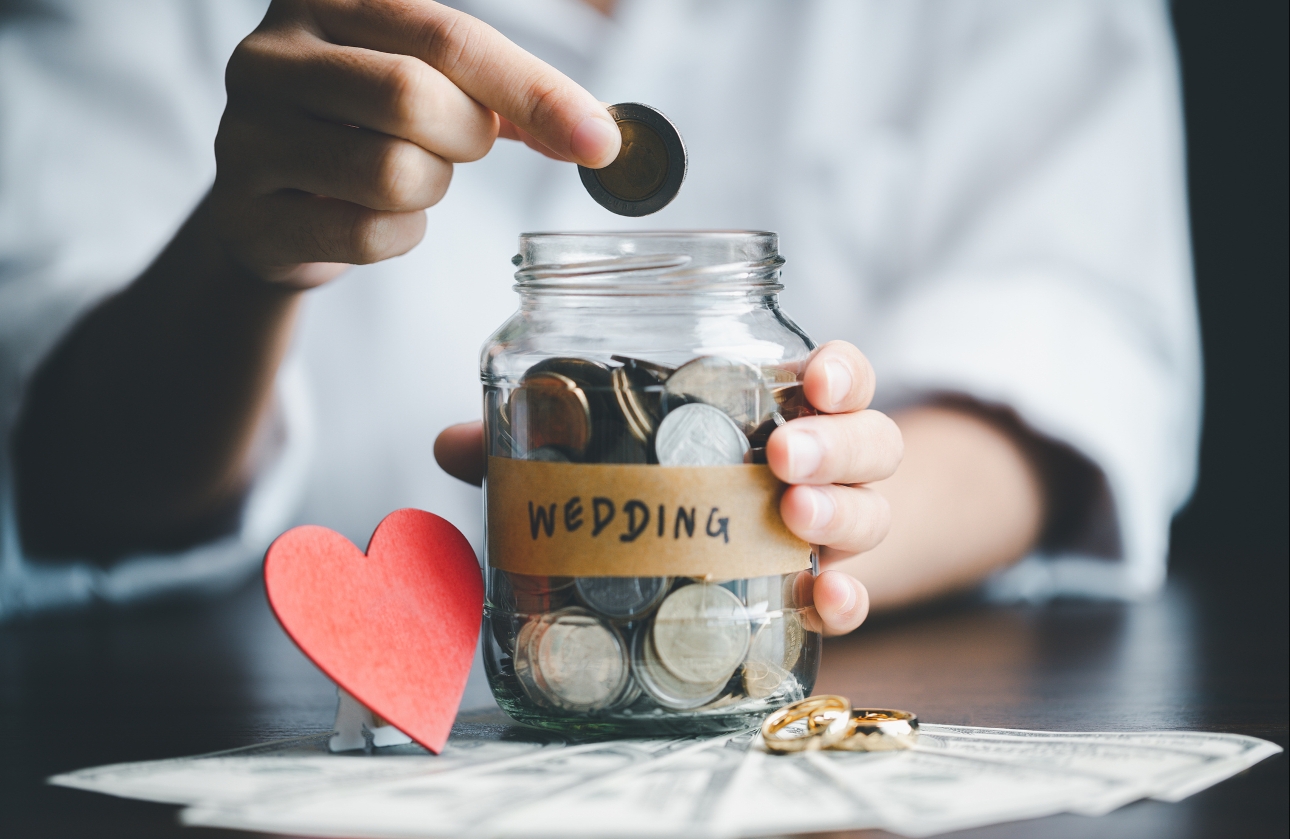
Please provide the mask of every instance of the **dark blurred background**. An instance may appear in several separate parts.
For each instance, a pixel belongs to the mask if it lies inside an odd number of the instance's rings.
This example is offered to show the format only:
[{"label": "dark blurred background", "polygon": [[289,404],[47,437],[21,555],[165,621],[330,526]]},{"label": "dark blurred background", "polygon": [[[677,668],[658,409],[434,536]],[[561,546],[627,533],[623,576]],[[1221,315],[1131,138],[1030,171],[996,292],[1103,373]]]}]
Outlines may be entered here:
[{"label": "dark blurred background", "polygon": [[1272,587],[1284,625],[1290,560],[1287,520],[1290,503],[1290,415],[1290,342],[1287,335],[1290,284],[1288,186],[1290,180],[1288,122],[1288,3],[1275,1],[1216,3],[1211,0],[1175,0],[1173,14],[1182,63],[1187,136],[1191,224],[1205,360],[1205,410],[1199,484],[1192,501],[1174,522],[1171,568],[1180,575],[1206,584],[1228,582],[1236,588]]}]

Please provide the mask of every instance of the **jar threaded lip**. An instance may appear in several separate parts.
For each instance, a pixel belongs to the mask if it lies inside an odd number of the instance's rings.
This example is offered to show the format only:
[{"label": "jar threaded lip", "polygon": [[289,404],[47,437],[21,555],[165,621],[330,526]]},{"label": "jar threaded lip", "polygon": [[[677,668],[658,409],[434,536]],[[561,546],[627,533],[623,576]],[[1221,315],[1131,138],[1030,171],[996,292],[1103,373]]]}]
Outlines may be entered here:
[{"label": "jar threaded lip", "polygon": [[778,236],[773,232],[731,230],[691,231],[620,231],[557,233],[538,232],[521,234],[519,252],[512,261],[517,267],[515,289],[522,294],[550,292],[606,295],[672,294],[682,292],[729,293],[773,293],[782,289],[778,275],[785,260],[778,253]]}]

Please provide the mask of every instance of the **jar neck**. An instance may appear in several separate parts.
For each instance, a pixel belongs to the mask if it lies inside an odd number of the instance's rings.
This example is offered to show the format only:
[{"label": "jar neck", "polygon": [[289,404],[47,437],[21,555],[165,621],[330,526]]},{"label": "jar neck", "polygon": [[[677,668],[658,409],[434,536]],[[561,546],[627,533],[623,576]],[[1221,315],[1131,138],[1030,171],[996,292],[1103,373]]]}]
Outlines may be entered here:
[{"label": "jar neck", "polygon": [[777,234],[754,231],[663,231],[623,233],[523,234],[520,240],[520,251],[512,261],[517,267],[515,288],[526,307],[541,305],[544,300],[559,300],[561,305],[576,302],[582,305],[612,305],[611,300],[634,301],[634,305],[666,306],[665,301],[685,300],[687,305],[756,304],[772,307],[781,288],[778,277],[784,261],[778,252]]}]

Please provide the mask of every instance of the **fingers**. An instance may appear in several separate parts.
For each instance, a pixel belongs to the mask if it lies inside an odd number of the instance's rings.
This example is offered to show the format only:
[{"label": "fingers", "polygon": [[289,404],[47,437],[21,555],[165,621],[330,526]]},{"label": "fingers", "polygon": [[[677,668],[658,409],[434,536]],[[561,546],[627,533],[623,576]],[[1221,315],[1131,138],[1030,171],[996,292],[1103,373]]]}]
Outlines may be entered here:
[{"label": "fingers", "polygon": [[887,500],[873,488],[863,487],[798,485],[790,487],[785,491],[780,504],[781,515],[788,529],[809,544],[826,545],[833,550],[856,554],[874,548],[885,538],[890,526],[890,510]]},{"label": "fingers", "polygon": [[505,118],[500,118],[499,137],[522,142],[529,147],[550,158],[563,161],[566,159],[545,146],[529,134],[516,126]]},{"label": "fingers", "polygon": [[412,142],[361,128],[336,124],[306,117],[283,117],[271,125],[230,116],[225,118],[217,143],[217,158],[226,173],[232,172],[252,194],[263,195],[282,189],[293,189],[350,202],[375,210],[402,212],[425,209],[437,203],[446,192],[452,177],[452,164]]},{"label": "fingers", "polygon": [[903,455],[903,442],[898,428],[890,418],[877,411],[865,410],[854,413],[802,417],[776,429],[767,442],[766,457],[773,473],[787,483],[820,485],[836,483],[851,484],[882,480],[893,474]]},{"label": "fingers", "polygon": [[454,477],[477,486],[481,484],[485,473],[485,460],[482,422],[475,421],[450,426],[440,433],[434,444],[434,455],[441,468]]},{"label": "fingers", "polygon": [[842,341],[831,341],[817,349],[808,363],[803,379],[804,394],[813,407],[825,413],[839,413],[859,411],[868,407],[873,397],[875,385],[874,371],[866,357],[852,344]]},{"label": "fingers", "polygon": [[572,80],[523,50],[481,21],[436,3],[407,0],[375,0],[359,4],[349,0],[314,0],[312,11],[324,39],[339,44],[416,57],[440,72],[470,97],[501,115],[557,154],[591,168],[604,167],[615,159],[621,143],[621,134],[605,107]]},{"label": "fingers", "polygon": [[826,570],[813,577],[808,573],[802,573],[796,582],[795,591],[799,603],[810,605],[804,617],[808,628],[828,636],[844,635],[857,628],[866,619],[869,609],[869,597],[866,589],[858,580],[840,571]]},{"label": "fingers", "polygon": [[303,263],[333,263],[368,264],[405,253],[417,244],[424,235],[426,222],[424,211],[402,213],[373,210],[347,202],[294,191],[283,190],[247,203],[211,203],[216,225],[235,258],[248,265],[254,265],[266,277],[272,275],[274,266],[291,266]]},{"label": "fingers", "polygon": [[498,117],[425,62],[411,56],[330,44],[306,32],[291,32],[283,38],[257,33],[244,40],[230,61],[227,76],[231,101],[271,114],[298,110],[322,120],[365,128],[412,142],[450,162],[466,162],[482,158],[491,148],[498,134]]}]

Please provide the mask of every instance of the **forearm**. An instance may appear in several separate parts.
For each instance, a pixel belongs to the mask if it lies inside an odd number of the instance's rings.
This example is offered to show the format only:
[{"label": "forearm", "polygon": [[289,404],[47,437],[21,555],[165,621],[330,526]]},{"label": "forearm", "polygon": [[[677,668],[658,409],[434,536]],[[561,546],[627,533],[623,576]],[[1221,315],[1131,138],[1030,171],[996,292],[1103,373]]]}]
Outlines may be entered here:
[{"label": "forearm", "polygon": [[229,259],[215,241],[202,204],[154,264],[130,286],[92,311],[76,326],[38,372],[27,394],[14,445],[21,531],[27,549],[39,555],[113,556],[127,551],[180,545],[235,506],[246,484],[245,463],[259,421],[269,404],[274,375],[287,345],[299,293],[255,279]]},{"label": "forearm", "polygon": [[877,548],[832,565],[857,577],[868,589],[873,609],[895,608],[968,588],[992,572],[1021,558],[1039,539],[1046,517],[1043,476],[1015,431],[976,412],[949,407],[921,407],[893,415],[906,443],[904,458],[893,477],[871,485],[887,498],[891,509],[891,531]]}]

